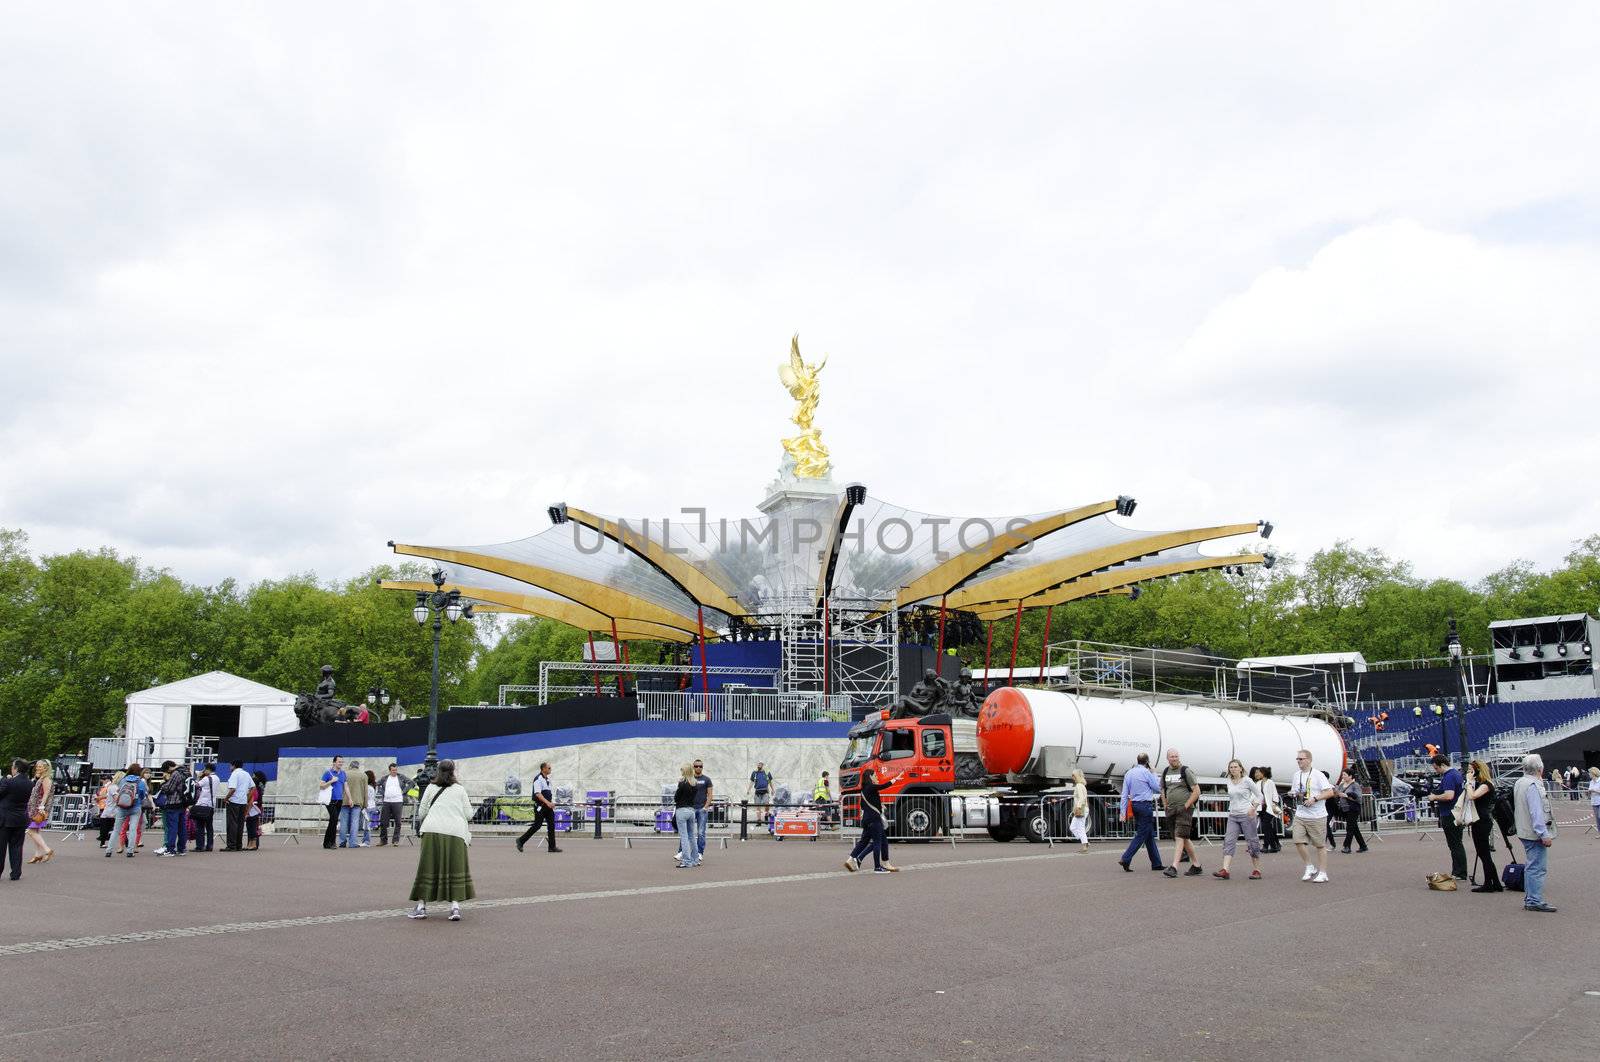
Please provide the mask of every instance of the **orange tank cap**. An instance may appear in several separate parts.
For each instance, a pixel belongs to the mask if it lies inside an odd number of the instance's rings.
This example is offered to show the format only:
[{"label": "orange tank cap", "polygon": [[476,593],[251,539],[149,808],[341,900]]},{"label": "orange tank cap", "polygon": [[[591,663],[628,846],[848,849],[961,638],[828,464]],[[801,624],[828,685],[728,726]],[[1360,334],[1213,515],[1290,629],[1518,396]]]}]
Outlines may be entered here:
[{"label": "orange tank cap", "polygon": [[1025,695],[1015,688],[1004,687],[989,694],[980,710],[977,725],[977,742],[979,754],[986,770],[993,775],[1019,773],[1031,757],[1035,738],[1033,712]]}]

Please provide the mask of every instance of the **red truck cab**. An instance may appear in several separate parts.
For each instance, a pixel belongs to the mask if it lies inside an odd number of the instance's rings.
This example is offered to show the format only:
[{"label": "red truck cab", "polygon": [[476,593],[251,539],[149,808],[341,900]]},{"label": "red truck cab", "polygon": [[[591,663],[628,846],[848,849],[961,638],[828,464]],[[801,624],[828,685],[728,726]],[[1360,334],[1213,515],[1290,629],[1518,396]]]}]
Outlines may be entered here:
[{"label": "red truck cab", "polygon": [[919,717],[891,718],[887,709],[859,723],[849,731],[849,747],[839,769],[840,794],[846,822],[858,821],[862,771],[871,769],[880,784],[891,835],[905,837],[931,837],[943,830],[947,817],[947,795],[954,787],[956,774],[950,715],[939,713]]}]

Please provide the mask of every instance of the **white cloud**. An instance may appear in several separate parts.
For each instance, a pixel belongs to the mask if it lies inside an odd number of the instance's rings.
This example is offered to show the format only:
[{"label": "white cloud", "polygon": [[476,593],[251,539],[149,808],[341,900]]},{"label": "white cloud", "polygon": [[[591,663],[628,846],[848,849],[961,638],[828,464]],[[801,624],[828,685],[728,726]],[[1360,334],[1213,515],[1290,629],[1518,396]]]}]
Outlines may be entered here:
[{"label": "white cloud", "polygon": [[563,499],[602,511],[670,513],[682,504],[745,513],[772,475],[789,408],[774,371],[795,329],[809,353],[832,352],[819,419],[842,476],[920,510],[1001,513],[1134,492],[1149,526],[1274,517],[1282,546],[1303,554],[1342,536],[1413,558],[1424,571],[1470,577],[1519,555],[1550,564],[1600,520],[1581,483],[1594,322],[1599,165],[1588,102],[1600,95],[1591,9],[1329,12],[946,7],[393,9],[382,15],[277,3],[218,11],[34,10],[9,22],[0,65],[0,354],[10,399],[0,412],[0,526],[25,526],[39,550],[112,543],[199,581],[306,570],[345,576],[385,558],[384,539],[495,542],[544,526],[544,506]]}]

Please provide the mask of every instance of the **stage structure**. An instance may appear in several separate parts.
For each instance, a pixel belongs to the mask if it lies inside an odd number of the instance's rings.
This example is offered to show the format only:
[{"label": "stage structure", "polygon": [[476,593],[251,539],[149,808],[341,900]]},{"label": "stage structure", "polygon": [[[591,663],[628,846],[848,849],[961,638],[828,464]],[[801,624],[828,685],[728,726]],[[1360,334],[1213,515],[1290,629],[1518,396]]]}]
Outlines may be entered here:
[{"label": "stage structure", "polygon": [[[1270,552],[1205,553],[1202,546],[1245,536],[1269,537],[1273,525],[1261,520],[1167,531],[1138,530],[1128,524],[1137,503],[1127,496],[1023,515],[948,517],[910,509],[872,497],[859,482],[838,486],[815,419],[825,361],[807,364],[795,336],[779,377],[796,402],[797,435],[784,439],[779,475],[750,517],[720,517],[695,508],[641,519],[603,515],[565,503],[549,506],[550,528],[523,538],[482,546],[389,542],[399,555],[423,558],[448,571],[446,590],[457,589],[481,609],[568,623],[589,636],[587,660],[559,665],[577,682],[542,681],[543,694],[612,688],[665,707],[674,696],[684,701],[684,718],[714,718],[736,698],[757,691],[814,695],[824,711],[844,697],[857,715],[890,703],[933,660],[951,669],[946,649],[983,642],[989,672],[997,625],[1011,628],[1006,679],[1018,679],[1016,645],[1024,610],[1044,609],[1047,645],[1054,606],[1091,596],[1138,596],[1140,584],[1210,569],[1234,570],[1274,563]],[[645,670],[666,660],[630,660],[630,645],[641,642],[672,645],[678,671]],[[403,592],[430,593],[433,583],[390,579],[381,585]],[[596,653],[595,640],[610,641],[611,654]]]}]

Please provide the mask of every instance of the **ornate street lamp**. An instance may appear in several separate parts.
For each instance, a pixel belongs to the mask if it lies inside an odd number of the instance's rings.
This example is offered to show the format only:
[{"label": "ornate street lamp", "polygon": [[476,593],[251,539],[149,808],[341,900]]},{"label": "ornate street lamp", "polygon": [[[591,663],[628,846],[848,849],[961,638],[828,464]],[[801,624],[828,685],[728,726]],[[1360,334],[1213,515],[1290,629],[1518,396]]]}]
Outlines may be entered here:
[{"label": "ornate street lamp", "polygon": [[[439,666],[441,635],[444,620],[448,619],[453,624],[463,618],[473,618],[473,606],[469,603],[463,606],[459,589],[444,591],[443,587],[448,575],[442,570],[437,570],[431,576],[436,589],[432,592],[418,591],[412,614],[418,625],[427,625],[432,618],[432,656],[428,740],[428,747],[423,767],[418,776],[419,785],[424,785],[434,777],[437,764],[437,725],[439,685]],[[369,693],[369,704],[374,698]]]}]

